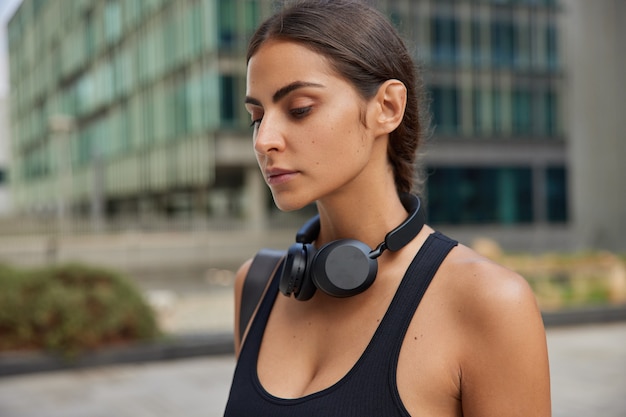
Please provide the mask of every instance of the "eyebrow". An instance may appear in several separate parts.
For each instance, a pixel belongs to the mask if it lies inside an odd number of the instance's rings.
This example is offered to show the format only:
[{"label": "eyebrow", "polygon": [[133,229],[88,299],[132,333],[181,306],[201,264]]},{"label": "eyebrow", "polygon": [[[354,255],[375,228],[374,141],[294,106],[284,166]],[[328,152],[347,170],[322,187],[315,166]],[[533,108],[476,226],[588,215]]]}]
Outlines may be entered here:
[{"label": "eyebrow", "polygon": [[[278,89],[273,95],[272,98],[273,103],[276,103],[290,93],[298,89],[309,87],[319,88],[323,88],[325,87],[321,84],[310,82],[296,81]],[[245,103],[254,105],[261,106],[261,102],[253,97],[246,96]]]}]

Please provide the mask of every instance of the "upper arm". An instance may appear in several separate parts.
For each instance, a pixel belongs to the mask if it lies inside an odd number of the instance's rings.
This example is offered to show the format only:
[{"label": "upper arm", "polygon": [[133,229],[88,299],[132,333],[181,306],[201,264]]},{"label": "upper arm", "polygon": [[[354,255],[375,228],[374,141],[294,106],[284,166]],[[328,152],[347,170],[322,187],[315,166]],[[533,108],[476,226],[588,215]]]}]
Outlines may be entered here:
[{"label": "upper arm", "polygon": [[236,274],[235,278],[234,289],[235,306],[234,313],[235,311],[234,324],[234,343],[235,353],[238,357],[241,345],[239,323],[241,311],[241,302],[244,283],[253,259],[249,259],[241,265]]},{"label": "upper arm", "polygon": [[538,416],[550,416],[551,412],[548,356],[544,327],[534,294],[525,280],[513,272],[492,264],[477,268],[472,278],[475,282],[466,294],[467,301],[463,303],[464,340],[467,344],[460,349],[464,353],[461,363],[461,386],[463,415],[467,417]]}]

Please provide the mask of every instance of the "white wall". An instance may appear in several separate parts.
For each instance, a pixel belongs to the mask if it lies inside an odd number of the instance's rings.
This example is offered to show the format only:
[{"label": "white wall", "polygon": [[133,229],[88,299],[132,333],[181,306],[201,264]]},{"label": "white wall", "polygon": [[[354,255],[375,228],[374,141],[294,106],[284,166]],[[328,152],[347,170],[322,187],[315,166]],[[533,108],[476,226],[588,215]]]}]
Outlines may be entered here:
[{"label": "white wall", "polygon": [[626,73],[626,0],[562,0],[565,10],[564,19],[563,48],[568,86],[566,104],[570,159],[571,205],[573,209],[574,235],[579,249],[604,249],[626,251],[626,129],[624,123],[626,116],[626,84],[623,79]]}]

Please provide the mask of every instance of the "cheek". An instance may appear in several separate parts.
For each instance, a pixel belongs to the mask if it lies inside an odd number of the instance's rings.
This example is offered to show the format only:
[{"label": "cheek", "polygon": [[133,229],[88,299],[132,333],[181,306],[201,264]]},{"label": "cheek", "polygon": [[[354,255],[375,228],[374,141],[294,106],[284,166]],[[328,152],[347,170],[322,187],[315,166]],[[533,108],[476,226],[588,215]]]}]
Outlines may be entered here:
[{"label": "cheek", "polygon": [[306,131],[302,132],[309,139],[305,142],[309,149],[302,151],[307,152],[314,166],[334,171],[346,165],[354,163],[362,163],[361,159],[367,156],[367,140],[365,140],[367,134],[361,120],[360,110],[355,104],[354,100],[343,100],[335,103],[315,120],[314,125],[308,125]]}]

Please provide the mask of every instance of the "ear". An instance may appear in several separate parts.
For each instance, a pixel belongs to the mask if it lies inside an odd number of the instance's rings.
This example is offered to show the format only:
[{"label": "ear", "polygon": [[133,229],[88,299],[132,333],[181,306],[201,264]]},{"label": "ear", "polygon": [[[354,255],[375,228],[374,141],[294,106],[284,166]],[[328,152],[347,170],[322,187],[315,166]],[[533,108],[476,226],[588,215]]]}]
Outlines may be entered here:
[{"label": "ear", "polygon": [[405,86],[401,81],[394,79],[389,79],[380,86],[376,95],[371,101],[372,108],[371,121],[377,135],[388,134],[395,130],[403,120],[407,99],[407,90]]}]

